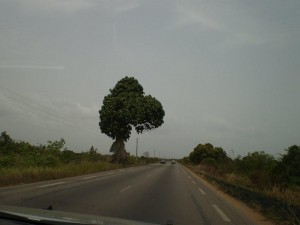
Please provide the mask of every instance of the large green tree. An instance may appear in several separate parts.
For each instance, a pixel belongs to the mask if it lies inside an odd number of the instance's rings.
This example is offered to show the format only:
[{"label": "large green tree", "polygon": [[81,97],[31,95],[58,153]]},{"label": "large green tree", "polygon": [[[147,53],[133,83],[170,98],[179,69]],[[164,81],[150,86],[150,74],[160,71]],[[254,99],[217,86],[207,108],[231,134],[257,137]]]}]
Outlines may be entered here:
[{"label": "large green tree", "polygon": [[145,95],[143,88],[135,77],[126,77],[117,82],[114,88],[110,90],[110,94],[104,97],[102,108],[99,112],[100,116],[100,120],[99,125],[102,132],[114,140],[115,140],[112,145],[110,151],[114,153],[113,160],[120,163],[125,163],[127,155],[125,148],[125,143],[130,137],[132,128],[135,128],[136,132],[139,133],[156,128],[162,125],[164,121],[163,120],[165,113],[161,104],[159,101],[150,95]]}]

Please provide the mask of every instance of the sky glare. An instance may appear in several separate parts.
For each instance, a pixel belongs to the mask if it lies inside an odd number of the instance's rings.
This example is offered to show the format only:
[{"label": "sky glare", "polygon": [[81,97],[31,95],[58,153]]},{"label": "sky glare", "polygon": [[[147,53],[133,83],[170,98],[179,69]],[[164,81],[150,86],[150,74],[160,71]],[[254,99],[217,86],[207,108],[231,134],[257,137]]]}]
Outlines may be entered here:
[{"label": "sky glare", "polygon": [[166,114],[164,124],[158,129],[138,135],[133,132],[130,139],[126,144],[126,148],[131,154],[135,154],[135,142],[138,137],[140,154],[146,151],[157,156],[173,158],[180,158],[189,154],[198,143],[209,143],[222,147],[231,156],[244,155],[252,151],[264,151],[277,156],[292,144],[300,145],[300,0],[245,0],[221,0],[211,1],[205,0],[165,1],[139,0],[0,0],[0,131],[7,131],[14,139],[28,141],[33,144],[45,144],[49,140],[66,139],[66,147],[78,152],[86,151],[93,145],[100,153],[107,154],[113,141],[99,131],[99,112],[103,99],[120,79],[126,76],[134,76],[144,88],[145,93],[157,98],[162,104]]}]

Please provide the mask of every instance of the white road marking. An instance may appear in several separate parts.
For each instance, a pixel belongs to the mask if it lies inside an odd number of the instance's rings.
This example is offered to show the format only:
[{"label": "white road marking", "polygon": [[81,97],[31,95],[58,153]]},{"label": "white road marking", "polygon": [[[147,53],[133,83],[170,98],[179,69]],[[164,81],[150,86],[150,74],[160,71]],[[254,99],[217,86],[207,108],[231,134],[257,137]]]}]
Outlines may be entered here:
[{"label": "white road marking", "polygon": [[206,195],[206,193],[200,188],[198,188],[199,192],[204,195]]},{"label": "white road marking", "polygon": [[98,176],[90,176],[88,177],[82,178],[82,180],[83,180],[91,179]]},{"label": "white road marking", "polygon": [[58,182],[56,183],[48,184],[46,185],[39,186],[37,187],[41,188],[47,187],[54,186],[66,183],[67,182]]},{"label": "white road marking", "polygon": [[108,173],[104,173],[104,175],[109,175],[117,173],[115,172],[106,172]]},{"label": "white road marking", "polygon": [[197,184],[196,183],[193,179],[192,182],[193,184]]},{"label": "white road marking", "polygon": [[188,176],[189,179],[191,179],[191,176]]},{"label": "white road marking", "polygon": [[219,215],[223,220],[223,221],[227,222],[231,222],[231,221],[225,214],[218,206],[213,204],[212,207],[213,205],[213,207]]},{"label": "white road marking", "polygon": [[128,186],[124,188],[120,191],[121,193],[131,188],[130,184],[129,186]]}]

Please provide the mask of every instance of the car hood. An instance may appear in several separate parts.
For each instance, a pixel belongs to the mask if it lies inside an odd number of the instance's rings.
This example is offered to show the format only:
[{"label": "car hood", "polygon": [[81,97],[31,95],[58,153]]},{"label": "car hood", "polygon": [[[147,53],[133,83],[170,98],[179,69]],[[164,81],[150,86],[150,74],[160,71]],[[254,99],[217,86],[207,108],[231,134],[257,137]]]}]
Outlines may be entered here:
[{"label": "car hood", "polygon": [[70,224],[87,224],[92,225],[90,224],[109,225],[159,225],[157,224],[130,220],[108,217],[98,216],[82,214],[73,213],[58,211],[46,210],[12,206],[0,205],[0,219],[4,214],[6,218],[18,218],[18,220],[22,219],[36,221],[48,221],[53,222],[53,224],[59,223],[59,224],[63,223]]}]

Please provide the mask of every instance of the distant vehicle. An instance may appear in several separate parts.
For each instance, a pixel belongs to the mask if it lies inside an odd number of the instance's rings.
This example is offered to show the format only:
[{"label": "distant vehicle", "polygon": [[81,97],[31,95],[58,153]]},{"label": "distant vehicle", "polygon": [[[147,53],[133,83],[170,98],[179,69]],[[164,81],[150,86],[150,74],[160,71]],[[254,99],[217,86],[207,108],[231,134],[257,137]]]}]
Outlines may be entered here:
[{"label": "distant vehicle", "polygon": [[160,163],[162,164],[166,164],[166,161],[165,160],[161,160]]},{"label": "distant vehicle", "polygon": [[172,159],[171,164],[176,164],[175,160],[173,160]]}]

